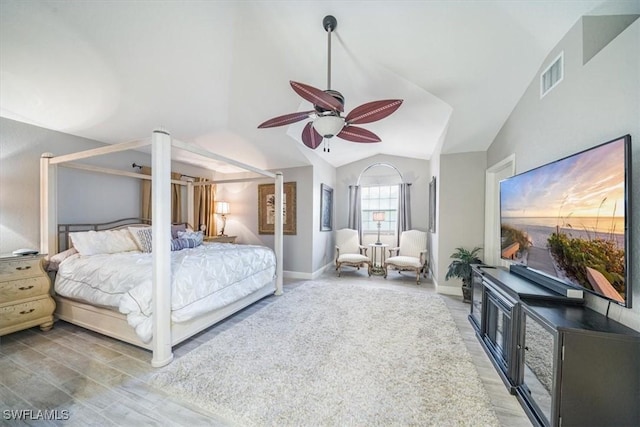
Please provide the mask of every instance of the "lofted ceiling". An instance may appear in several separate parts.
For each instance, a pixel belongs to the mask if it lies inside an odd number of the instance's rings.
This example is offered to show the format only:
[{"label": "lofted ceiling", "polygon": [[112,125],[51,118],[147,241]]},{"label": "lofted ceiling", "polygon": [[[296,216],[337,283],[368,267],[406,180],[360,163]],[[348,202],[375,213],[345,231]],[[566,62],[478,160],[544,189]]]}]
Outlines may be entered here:
[{"label": "lofted ceiling", "polygon": [[[538,1],[88,1],[26,1],[0,0],[0,116],[111,144],[149,137],[153,129],[164,126],[175,138],[196,143],[218,153],[263,168],[273,169],[308,165],[316,155],[336,167],[381,153],[429,160],[439,142],[444,153],[486,150],[550,51],[582,15],[603,7],[604,0]],[[397,112],[378,122],[361,125],[379,135],[383,142],[372,144],[351,143],[333,137],[329,153],[304,147],[300,135],[306,121],[286,127],[257,129],[257,125],[277,115],[313,109],[288,86],[291,79],[325,90],[327,81],[327,34],[322,26],[322,18],[331,13],[339,22],[332,39],[332,87],[345,95],[345,113],[366,102],[397,97],[405,101]],[[221,167],[219,172],[235,172],[234,167]]]}]

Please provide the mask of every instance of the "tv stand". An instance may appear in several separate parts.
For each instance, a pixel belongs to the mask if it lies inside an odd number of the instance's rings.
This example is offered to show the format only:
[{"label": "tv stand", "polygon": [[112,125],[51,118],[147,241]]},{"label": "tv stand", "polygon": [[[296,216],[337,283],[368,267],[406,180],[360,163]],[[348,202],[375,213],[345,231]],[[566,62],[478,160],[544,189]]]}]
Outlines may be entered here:
[{"label": "tv stand", "polygon": [[476,331],[476,335],[509,391],[517,397],[533,424],[539,426],[640,425],[640,406],[637,401],[640,391],[640,333],[583,306],[582,299],[569,297],[564,291],[557,292],[507,269],[474,265],[472,279],[472,303],[469,318]]}]

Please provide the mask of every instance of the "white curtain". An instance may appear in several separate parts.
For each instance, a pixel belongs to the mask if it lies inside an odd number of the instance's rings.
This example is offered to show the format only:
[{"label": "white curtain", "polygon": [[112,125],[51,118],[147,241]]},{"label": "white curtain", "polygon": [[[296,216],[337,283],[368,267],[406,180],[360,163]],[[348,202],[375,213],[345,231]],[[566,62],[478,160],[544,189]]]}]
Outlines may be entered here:
[{"label": "white curtain", "polygon": [[360,243],[362,243],[362,229],[361,206],[361,187],[358,185],[349,185],[349,203],[348,224],[348,228],[353,229],[358,231],[359,239]]},{"label": "white curtain", "polygon": [[403,183],[399,184],[398,197],[398,206],[396,230],[397,232],[397,246],[400,246],[400,236],[402,232],[411,229],[411,214],[410,191],[411,183]]}]

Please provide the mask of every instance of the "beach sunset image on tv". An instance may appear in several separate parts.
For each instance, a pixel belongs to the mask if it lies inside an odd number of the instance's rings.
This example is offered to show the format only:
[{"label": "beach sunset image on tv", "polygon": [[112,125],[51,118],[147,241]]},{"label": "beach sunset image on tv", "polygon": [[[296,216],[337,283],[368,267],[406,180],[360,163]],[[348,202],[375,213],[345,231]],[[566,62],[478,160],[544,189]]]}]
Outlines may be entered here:
[{"label": "beach sunset image on tv", "polygon": [[626,292],[625,265],[625,154],[626,150],[625,139],[622,138],[504,180],[500,184],[501,230],[501,243],[502,257],[562,281],[583,287],[616,302],[624,304]]}]

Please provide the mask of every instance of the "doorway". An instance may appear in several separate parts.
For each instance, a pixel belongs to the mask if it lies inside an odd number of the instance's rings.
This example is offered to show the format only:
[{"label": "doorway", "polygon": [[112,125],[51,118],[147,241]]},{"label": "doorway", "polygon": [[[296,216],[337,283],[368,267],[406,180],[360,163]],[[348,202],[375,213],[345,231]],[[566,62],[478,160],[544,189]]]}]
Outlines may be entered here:
[{"label": "doorway", "polygon": [[515,174],[515,153],[502,160],[486,170],[485,201],[485,225],[484,262],[489,265],[496,266],[502,263],[500,255],[501,246],[500,235],[500,181]]}]

